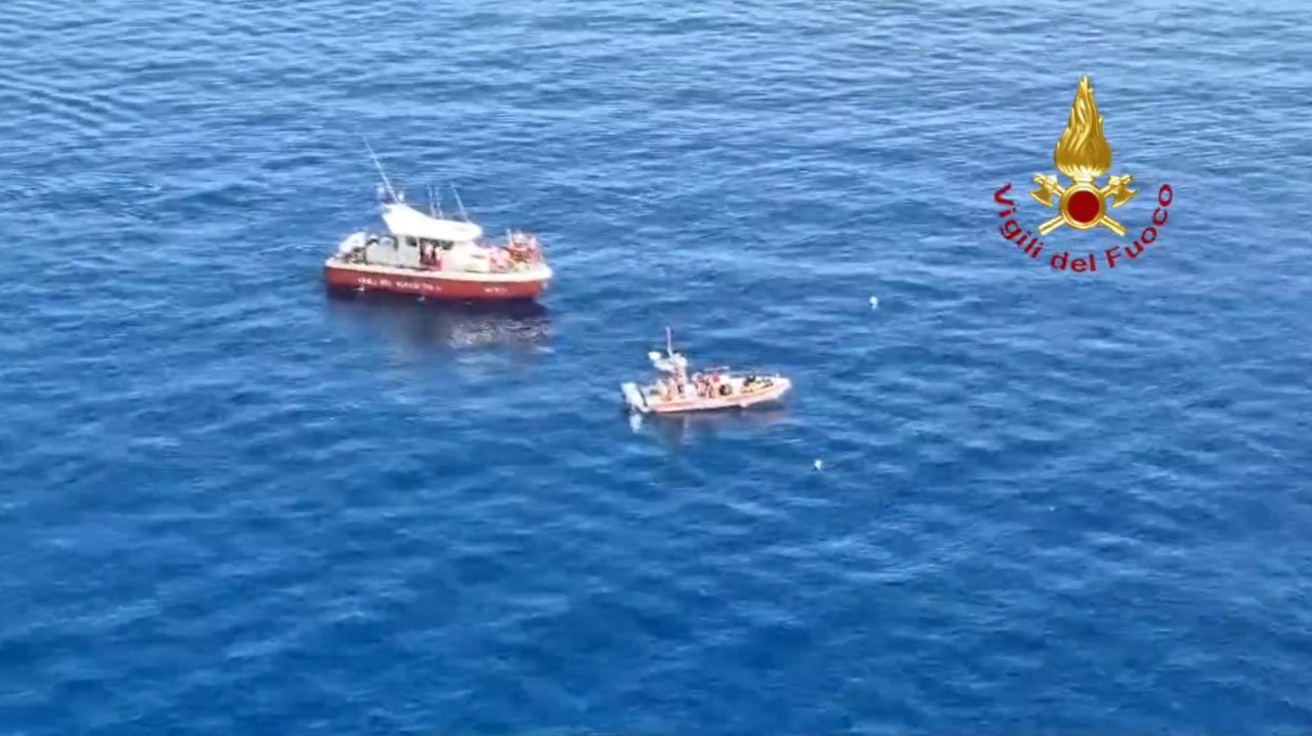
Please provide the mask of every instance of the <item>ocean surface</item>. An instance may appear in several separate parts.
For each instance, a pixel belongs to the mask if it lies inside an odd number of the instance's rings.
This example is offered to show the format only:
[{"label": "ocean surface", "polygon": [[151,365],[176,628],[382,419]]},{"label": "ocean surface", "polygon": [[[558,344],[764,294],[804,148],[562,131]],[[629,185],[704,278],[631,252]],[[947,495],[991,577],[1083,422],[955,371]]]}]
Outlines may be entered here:
[{"label": "ocean surface", "polygon": [[[826,2],[298,2],[6,1],[0,33],[0,657],[0,735],[175,734],[1306,734],[1312,731],[1312,245],[1305,218],[1312,204],[1312,16],[1305,2]],[[377,222],[377,177],[363,139],[416,201],[431,183],[493,234],[519,227],[539,232],[558,276],[539,309],[467,310],[403,300],[328,297],[321,262],[350,231]],[[1139,196],[1113,213],[1131,233],[1052,231],[1038,260],[1002,239],[994,192],[1008,182],[1027,230],[1053,214],[1025,195],[1035,173],[1054,172],[1052,154],[1082,74],[1090,74],[1118,174],[1133,174]],[[781,409],[687,421],[629,421],[618,407],[620,382],[646,376],[667,324],[693,361],[779,369],[796,381]],[[1087,273],[1053,270],[1048,256],[1127,246],[1151,220],[1162,183],[1173,191],[1168,222],[1140,257]]]}]

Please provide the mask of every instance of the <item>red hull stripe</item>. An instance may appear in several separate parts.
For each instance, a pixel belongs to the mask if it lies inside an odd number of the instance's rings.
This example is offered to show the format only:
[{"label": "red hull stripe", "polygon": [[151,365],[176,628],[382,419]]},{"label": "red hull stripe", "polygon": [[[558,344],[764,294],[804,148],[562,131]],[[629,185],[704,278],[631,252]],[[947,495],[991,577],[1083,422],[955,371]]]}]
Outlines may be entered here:
[{"label": "red hull stripe", "polygon": [[497,282],[483,282],[471,280],[448,279],[432,276],[399,276],[388,274],[376,274],[327,266],[323,274],[328,285],[334,287],[417,295],[438,299],[469,300],[495,300],[530,299],[538,297],[545,286],[545,281]]}]

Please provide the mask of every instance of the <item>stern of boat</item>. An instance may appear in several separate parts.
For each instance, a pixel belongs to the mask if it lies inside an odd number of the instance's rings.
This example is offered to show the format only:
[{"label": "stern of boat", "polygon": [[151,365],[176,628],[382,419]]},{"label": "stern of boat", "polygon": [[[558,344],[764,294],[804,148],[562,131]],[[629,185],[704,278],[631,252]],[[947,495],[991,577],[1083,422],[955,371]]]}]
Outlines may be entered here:
[{"label": "stern of boat", "polygon": [[650,409],[637,384],[632,382],[627,382],[621,385],[621,392],[626,406],[629,410],[641,413],[648,413]]},{"label": "stern of boat", "polygon": [[359,231],[351,233],[340,242],[334,255],[339,258],[344,257],[357,250],[366,246],[368,235],[367,231]]}]

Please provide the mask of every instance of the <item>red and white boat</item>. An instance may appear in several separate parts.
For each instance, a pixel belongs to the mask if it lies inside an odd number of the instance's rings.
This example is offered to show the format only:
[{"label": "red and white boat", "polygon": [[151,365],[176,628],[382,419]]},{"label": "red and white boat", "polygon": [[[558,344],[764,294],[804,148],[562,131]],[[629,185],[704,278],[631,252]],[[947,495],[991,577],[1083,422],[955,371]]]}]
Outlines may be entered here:
[{"label": "red and white boat", "polygon": [[504,241],[484,242],[482,228],[471,221],[446,219],[434,208],[429,215],[407,204],[394,190],[379,166],[387,196],[381,213],[388,232],[359,231],[347,236],[324,265],[324,278],[330,288],[391,292],[441,300],[482,301],[535,299],[547,288],[553,274],[544,257],[537,237],[523,232],[508,232]]},{"label": "red and white boat", "polygon": [[790,379],[778,374],[733,372],[723,367],[711,368],[690,375],[688,360],[673,348],[671,333],[667,327],[666,355],[654,351],[648,354],[655,368],[669,376],[644,385],[634,382],[621,384],[621,392],[628,410],[642,414],[668,414],[740,408],[779,402],[792,386]]}]

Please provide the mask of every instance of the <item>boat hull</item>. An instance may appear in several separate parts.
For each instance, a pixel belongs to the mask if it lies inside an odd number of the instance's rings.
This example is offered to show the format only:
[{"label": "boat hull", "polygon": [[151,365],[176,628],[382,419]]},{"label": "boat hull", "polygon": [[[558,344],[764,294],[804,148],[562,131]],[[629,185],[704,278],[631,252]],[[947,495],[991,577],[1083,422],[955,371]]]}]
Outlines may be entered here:
[{"label": "boat hull", "polygon": [[378,269],[329,263],[324,265],[324,279],[329,288],[411,295],[438,300],[465,301],[503,301],[536,299],[547,287],[551,277],[531,274],[444,274],[440,272],[407,272],[392,268]]},{"label": "boat hull", "polygon": [[775,379],[777,384],[767,389],[723,397],[694,397],[669,399],[658,398],[654,399],[644,395],[636,384],[628,383],[622,385],[621,390],[626,406],[631,410],[646,414],[678,414],[739,409],[779,402],[791,388],[791,383],[786,379]]}]

